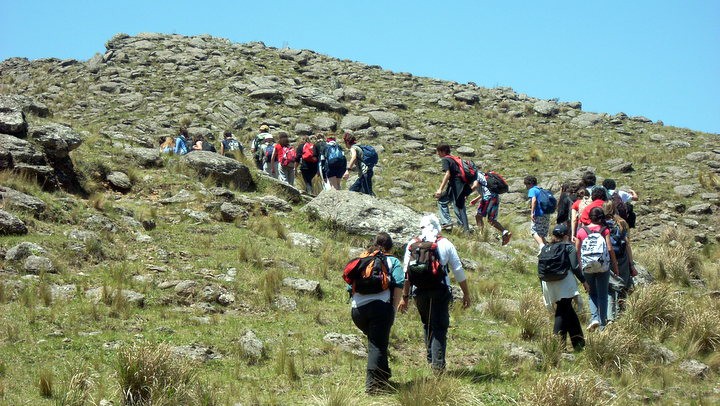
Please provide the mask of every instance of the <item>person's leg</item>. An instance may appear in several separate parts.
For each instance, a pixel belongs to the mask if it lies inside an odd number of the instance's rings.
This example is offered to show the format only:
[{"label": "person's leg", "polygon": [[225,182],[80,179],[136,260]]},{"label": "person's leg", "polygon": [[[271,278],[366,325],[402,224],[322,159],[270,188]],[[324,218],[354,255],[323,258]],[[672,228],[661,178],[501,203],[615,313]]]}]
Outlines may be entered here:
[{"label": "person's leg", "polygon": [[567,313],[567,304],[565,301],[568,299],[562,299],[557,301],[555,310],[553,330],[553,334],[557,335],[560,341],[563,348],[565,348],[567,332],[565,324],[565,317]]},{"label": "person's leg", "polygon": [[373,186],[372,180],[374,173],[372,168],[370,168],[364,176],[365,178],[365,182],[367,189],[367,194],[373,196],[375,195],[373,191],[372,184]]},{"label": "person's leg", "polygon": [[341,188],[341,178],[337,177],[332,177],[328,178],[330,185],[336,190],[340,190]]},{"label": "person's leg", "polygon": [[453,190],[453,201],[455,215],[463,229],[466,233],[469,232],[469,223],[465,207],[465,201],[466,197],[461,191],[451,187],[451,190]]},{"label": "person's leg", "polygon": [[388,346],[391,326],[393,322],[394,314],[391,303],[376,301],[369,303],[371,314],[369,318],[368,335],[368,352],[369,356],[368,360],[366,380],[366,389],[370,391],[385,389],[391,374],[388,362]]},{"label": "person's leg", "polygon": [[563,299],[567,305],[566,312],[563,316],[564,326],[564,330],[569,334],[572,346],[575,350],[579,350],[583,348],[585,344],[585,342],[579,319],[572,304],[572,299]]},{"label": "person's leg", "polygon": [[611,271],[608,271],[597,274],[597,301],[598,313],[601,325],[603,327],[607,324],[609,280]]},{"label": "person's leg", "polygon": [[431,342],[429,338],[432,333],[429,321],[429,317],[431,309],[432,297],[426,292],[416,292],[415,301],[416,306],[423,325],[424,335],[424,340],[426,351],[426,359],[429,364],[432,360],[431,351]]},{"label": "person's leg", "polygon": [[588,328],[588,332],[593,330],[600,325],[601,322],[599,313],[598,300],[598,282],[597,273],[585,273],[584,275],[589,286],[588,294],[589,298],[589,308],[591,315],[591,322]]},{"label": "person's leg", "polygon": [[607,318],[608,322],[614,322],[617,316],[617,310],[618,312],[617,303],[617,297],[618,293],[616,290],[608,288],[608,295]]},{"label": "person's leg", "polygon": [[445,358],[447,342],[447,332],[449,325],[449,307],[452,297],[449,291],[445,289],[435,292],[429,315],[430,319],[431,333],[429,337],[430,341],[431,365],[434,372],[442,372],[446,365]]},{"label": "person's leg", "polygon": [[362,182],[362,177],[358,177],[352,185],[350,186],[348,190],[351,191],[355,192],[362,193],[362,185],[361,180]]},{"label": "person's leg", "polygon": [[438,215],[441,225],[443,229],[452,228],[452,220],[450,216],[449,205],[450,201],[447,195],[440,197],[437,202],[438,210]]},{"label": "person's leg", "polygon": [[308,168],[304,169],[301,169],[301,175],[305,185],[305,192],[311,195],[313,194],[313,177],[314,179],[316,173],[314,169],[312,168]]}]

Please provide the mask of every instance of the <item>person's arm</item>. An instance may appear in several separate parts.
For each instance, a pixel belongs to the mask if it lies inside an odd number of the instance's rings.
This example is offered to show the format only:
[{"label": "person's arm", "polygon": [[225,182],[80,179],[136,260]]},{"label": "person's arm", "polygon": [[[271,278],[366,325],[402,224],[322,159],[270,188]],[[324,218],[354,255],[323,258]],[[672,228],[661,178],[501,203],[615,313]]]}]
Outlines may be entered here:
[{"label": "person's arm", "polygon": [[609,253],[611,262],[611,266],[613,271],[616,276],[619,276],[619,272],[617,260],[614,250],[613,251],[612,246],[609,233],[610,235],[609,229],[606,235],[604,236]]},{"label": "person's arm", "polygon": [[535,209],[537,204],[537,200],[535,196],[533,194],[531,201],[531,219],[534,223],[535,219]]},{"label": "person's arm", "polygon": [[224,147],[225,143],[221,141],[220,146],[220,154],[223,155],[224,155]]},{"label": "person's arm", "polygon": [[[443,239],[442,249],[441,258],[443,253],[447,256],[447,265],[452,271],[456,280],[460,286],[463,293],[463,308],[468,308],[471,303],[470,295],[467,283],[467,279],[458,254],[453,244],[449,240]],[[438,248],[440,251],[440,246]]]},{"label": "person's arm", "polygon": [[271,155],[270,165],[271,173],[275,173],[275,169],[276,165],[275,164],[277,157],[277,148],[273,147],[273,151]]},{"label": "person's arm", "polygon": [[351,147],[350,149],[351,155],[351,159],[346,168],[346,170],[343,176],[343,179],[347,180],[349,177],[350,171],[354,166],[356,164],[357,158],[357,153],[355,149],[356,148]]},{"label": "person's arm", "polygon": [[403,260],[403,267],[402,267],[405,277],[404,283],[401,292],[401,296],[397,306],[397,311],[404,314],[407,310],[409,301],[409,297],[411,286],[408,278],[407,271],[407,267],[410,260],[410,251],[406,248]]},{"label": "person's arm", "polygon": [[583,286],[584,289],[587,293],[589,290],[589,285],[586,280],[580,268],[577,251],[574,245],[568,244],[567,248],[567,252],[569,256],[571,270],[573,274]]},{"label": "person's arm", "polygon": [[[577,258],[578,263],[581,263],[580,252],[581,244],[581,240],[578,234],[578,238],[575,239],[576,256]],[[579,235],[579,230],[578,233]]]},{"label": "person's arm", "polygon": [[632,199],[630,200],[634,201],[637,201],[639,198],[638,194],[633,190],[629,188],[627,192],[631,195]]},{"label": "person's arm", "polygon": [[440,185],[438,189],[434,195],[435,198],[438,199],[442,196],[442,194],[449,182],[451,175],[449,168],[445,173]]},{"label": "person's arm", "polygon": [[637,276],[637,271],[635,267],[634,262],[633,255],[630,242],[628,237],[626,233],[625,239],[627,260],[629,261],[629,265],[630,271],[631,276]]},{"label": "person's arm", "polygon": [[578,214],[579,216],[578,210],[572,209],[571,210],[571,240],[574,244],[575,243],[577,242],[576,233],[577,235],[577,230]]}]

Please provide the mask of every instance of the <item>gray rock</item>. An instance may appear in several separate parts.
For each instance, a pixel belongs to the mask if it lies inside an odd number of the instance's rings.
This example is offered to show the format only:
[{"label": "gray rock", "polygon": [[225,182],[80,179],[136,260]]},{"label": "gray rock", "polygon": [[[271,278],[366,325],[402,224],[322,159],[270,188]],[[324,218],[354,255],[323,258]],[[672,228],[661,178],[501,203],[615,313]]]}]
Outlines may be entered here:
[{"label": "gray rock", "polygon": [[475,149],[467,146],[462,146],[458,148],[457,147],[456,151],[459,155],[467,157],[474,157],[476,153]]},{"label": "gray rock", "polygon": [[343,117],[343,118],[340,124],[340,129],[354,131],[370,127],[370,118],[367,116],[363,116],[347,115]]},{"label": "gray rock", "polygon": [[306,293],[317,296],[318,297],[322,297],[323,293],[319,282],[313,281],[297,278],[288,277],[283,279],[282,284],[287,287],[299,292]]},{"label": "gray rock", "polygon": [[222,359],[222,355],[213,351],[210,347],[204,347],[196,345],[190,345],[188,346],[177,346],[171,347],[171,352],[175,355],[184,358],[199,362],[206,362],[215,359]]},{"label": "gray rock", "polygon": [[117,232],[117,228],[115,224],[108,218],[102,215],[95,214],[85,220],[85,226],[90,229],[96,231],[106,231],[114,233]]},{"label": "gray rock", "polygon": [[710,370],[709,366],[700,362],[696,360],[687,360],[682,362],[679,366],[681,370],[691,377],[698,379],[703,379],[709,374]]},{"label": "gray rock", "polygon": [[281,295],[277,295],[274,301],[274,306],[279,309],[286,311],[293,311],[297,310],[297,302],[293,299],[289,297]]},{"label": "gray rock", "polygon": [[313,120],[313,124],[316,129],[322,131],[335,131],[337,128],[337,121],[331,117],[325,116],[318,116]]},{"label": "gray rock", "polygon": [[265,88],[261,88],[263,89],[258,89],[251,92],[248,96],[251,98],[255,99],[278,100],[282,101],[284,98],[283,92],[277,89]]},{"label": "gray rock", "polygon": [[51,285],[51,293],[53,301],[60,300],[72,300],[76,296],[77,292],[77,286],[73,284],[69,284],[65,285]]},{"label": "gray rock", "polygon": [[337,101],[332,97],[325,94],[317,88],[304,87],[297,91],[297,96],[301,101],[304,104],[308,106],[315,107],[321,110],[336,112],[342,114],[346,114],[348,110],[345,106]]},{"label": "gray rock", "polygon": [[227,292],[225,293],[221,293],[217,298],[217,302],[222,305],[224,306],[228,306],[236,302],[236,296],[231,293]]},{"label": "gray rock", "polygon": [[185,203],[195,201],[196,197],[189,191],[182,189],[175,195],[171,197],[159,200],[160,203],[164,204],[181,203]]},{"label": "gray rock", "polygon": [[622,163],[614,166],[610,168],[610,171],[616,173],[628,173],[634,171],[633,164],[630,162],[624,162]]},{"label": "gray rock", "polygon": [[384,127],[393,128],[401,126],[402,124],[400,117],[395,113],[380,111],[372,111],[368,113],[372,119],[376,122],[376,124]]},{"label": "gray rock", "polygon": [[456,93],[452,96],[454,96],[455,100],[459,101],[464,102],[471,105],[476,103],[480,101],[480,96],[477,92],[469,91],[462,91],[457,93]]},{"label": "gray rock", "polygon": [[247,210],[240,206],[232,203],[225,202],[220,205],[220,211],[223,221],[228,222],[232,222],[239,218],[244,220],[249,218],[249,214]]},{"label": "gray rock", "polygon": [[591,127],[603,121],[603,116],[599,114],[589,113],[583,113],[576,117],[571,120],[571,124],[581,128]]},{"label": "gray rock", "polygon": [[30,255],[25,260],[23,266],[24,270],[28,273],[37,275],[45,273],[56,273],[57,271],[54,265],[50,259],[42,256]]},{"label": "gray rock", "polygon": [[326,342],[338,348],[342,351],[347,352],[361,358],[367,357],[367,351],[360,336],[335,333],[332,332],[325,335],[323,339]]},{"label": "gray rock", "polygon": [[10,111],[0,109],[0,132],[21,137],[25,137],[27,133],[27,122],[24,113],[18,110]]},{"label": "gray rock", "polygon": [[665,146],[669,149],[689,148],[691,145],[689,142],[681,140],[674,140],[669,143]]},{"label": "gray rock", "polygon": [[557,102],[553,101],[544,100],[540,100],[535,102],[533,106],[533,110],[537,113],[541,115],[547,116],[551,116],[556,115],[559,111],[559,106]]},{"label": "gray rock", "polygon": [[310,125],[302,123],[299,123],[295,125],[294,132],[299,135],[309,135],[313,133],[313,129]]},{"label": "gray rock", "polygon": [[638,274],[637,276],[633,277],[634,283],[637,286],[649,285],[655,281],[655,279],[651,273],[643,266],[636,262],[635,267]]},{"label": "gray rock", "polygon": [[183,209],[182,214],[188,217],[198,223],[207,223],[211,222],[211,219],[209,214],[207,213],[189,209]]},{"label": "gray rock", "polygon": [[372,236],[381,231],[389,232],[396,244],[402,245],[419,232],[418,227],[421,215],[407,207],[393,202],[358,193],[347,191],[328,190],[322,192],[302,209],[311,217],[325,220],[352,234]]},{"label": "gray rock", "polygon": [[695,194],[696,192],[695,187],[691,185],[679,185],[674,187],[674,192],[679,195],[685,197],[689,197]]},{"label": "gray rock", "polygon": [[314,252],[318,250],[322,247],[322,241],[317,238],[310,235],[296,232],[288,233],[288,236],[293,246],[297,247],[304,248],[311,252]]},{"label": "gray rock", "polygon": [[29,211],[36,215],[43,213],[46,209],[46,205],[42,200],[15,190],[8,187],[0,186],[0,200],[4,206],[4,207],[20,209]]},{"label": "gray rock", "polygon": [[239,340],[239,345],[243,356],[247,357],[253,363],[257,362],[263,358],[265,354],[265,349],[263,343],[252,330],[248,330]]},{"label": "gray rock", "polygon": [[541,357],[537,354],[535,350],[529,349],[519,346],[515,346],[513,345],[510,349],[508,357],[511,360],[518,363],[529,362],[535,365],[541,365],[542,361]]},{"label": "gray rock", "polygon": [[68,156],[69,152],[79,147],[83,140],[81,136],[71,128],[67,126],[59,124],[48,124],[38,127],[33,127],[30,131],[30,137],[38,142],[43,148],[45,154],[56,159],[65,158]]},{"label": "gray rock", "polygon": [[151,148],[129,147],[124,150],[124,153],[136,162],[141,166],[146,168],[161,167],[163,166],[163,161],[161,157],[159,149]]},{"label": "gray rock", "polygon": [[11,214],[3,210],[0,210],[0,235],[23,235],[28,233],[28,230],[24,223],[18,218]]},{"label": "gray rock", "polygon": [[688,213],[693,214],[701,215],[702,214],[712,214],[713,210],[712,205],[709,203],[703,203],[695,205],[694,205],[688,208],[687,211]]},{"label": "gray rock", "polygon": [[176,294],[183,297],[194,297],[197,291],[198,282],[191,280],[185,280],[176,283],[173,289]]},{"label": "gray rock", "polygon": [[[117,294],[122,295],[123,299],[130,304],[139,307],[144,307],[145,301],[145,297],[143,294],[130,290],[122,289],[124,290],[119,291],[115,289],[108,288],[106,292],[106,297],[105,299],[111,302],[116,299]],[[99,304],[103,299],[103,287],[100,287],[87,290],[84,295],[95,304]]]},{"label": "gray rock", "polygon": [[113,171],[108,174],[106,178],[110,185],[115,189],[119,191],[125,192],[129,191],[132,187],[132,182],[128,176],[124,173],[119,171]]},{"label": "gray rock", "polygon": [[[300,203],[304,198],[301,191],[285,182],[279,180],[268,175],[264,172],[258,170],[257,174],[263,181],[269,183],[271,187],[277,190],[292,203]],[[277,204],[279,205],[275,209],[282,211],[291,211],[292,207],[285,201],[275,196],[272,197],[266,196],[262,200],[266,200],[268,205]],[[284,203],[280,203],[281,200]]]},{"label": "gray rock", "polygon": [[413,151],[420,151],[425,149],[425,147],[423,143],[416,141],[408,141],[403,145],[406,150]]},{"label": "gray rock", "polygon": [[34,98],[22,95],[0,95],[0,111],[21,111],[26,114],[31,114],[40,117],[47,117],[51,115],[48,106]]},{"label": "gray rock", "polygon": [[28,242],[21,242],[8,250],[5,254],[5,260],[10,261],[21,261],[28,257],[32,255],[44,255],[48,252],[42,247],[34,243]]},{"label": "gray rock", "polygon": [[182,156],[181,161],[196,169],[201,177],[209,177],[215,180],[218,186],[223,185],[232,187],[242,191],[255,191],[255,184],[247,166],[234,159],[220,155],[216,153],[205,151],[195,151]]},{"label": "gray rock", "polygon": [[669,364],[674,363],[677,359],[677,355],[672,351],[666,347],[663,346],[650,340],[646,340],[642,342],[647,352],[652,358],[665,364]]}]

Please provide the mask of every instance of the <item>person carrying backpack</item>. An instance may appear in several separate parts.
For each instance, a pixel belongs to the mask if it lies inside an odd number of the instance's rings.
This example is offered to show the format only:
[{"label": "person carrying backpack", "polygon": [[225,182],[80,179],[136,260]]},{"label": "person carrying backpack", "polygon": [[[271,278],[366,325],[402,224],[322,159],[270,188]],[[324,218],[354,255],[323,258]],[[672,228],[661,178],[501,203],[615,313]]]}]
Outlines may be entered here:
[{"label": "person carrying backpack", "polygon": [[408,242],[404,257],[403,266],[406,275],[402,297],[397,310],[403,313],[407,311],[409,299],[412,294],[424,328],[424,337],[427,361],[435,373],[442,373],[446,365],[445,357],[447,342],[447,332],[449,325],[449,308],[452,301],[449,273],[450,269],[463,292],[463,309],[468,308],[471,303],[466,276],[454,245],[447,239],[440,236],[440,221],[434,214],[423,216],[420,222],[420,235]]},{"label": "person carrying backpack", "polygon": [[267,174],[273,177],[276,177],[276,173],[272,171],[271,160],[275,147],[274,139],[271,134],[267,133],[264,140],[257,146],[258,150],[260,153],[261,165],[261,169]]},{"label": "person carrying backpack", "polygon": [[182,155],[186,154],[191,151],[188,145],[189,137],[187,128],[182,127],[179,132],[179,134],[175,140],[175,146],[173,151],[175,155]]},{"label": "person carrying backpack", "polygon": [[309,136],[303,136],[296,150],[296,163],[299,168],[305,187],[305,191],[310,195],[314,195],[312,182],[314,177],[319,173],[319,154],[318,149],[314,143],[312,143]]},{"label": "person carrying backpack", "polygon": [[462,161],[458,158],[450,155],[450,148],[449,144],[443,142],[437,145],[436,150],[437,155],[441,158],[442,170],[444,174],[439,187],[433,196],[438,200],[438,208],[442,229],[447,230],[451,230],[453,226],[449,210],[450,203],[453,205],[454,213],[464,232],[469,234],[469,222],[467,216],[465,205],[466,198],[472,191],[471,187],[472,181],[467,182],[467,178],[463,179],[464,174],[462,166]]},{"label": "person carrying backpack", "polygon": [[234,136],[230,131],[225,131],[223,135],[223,139],[221,142],[220,155],[227,156],[233,158],[237,157],[233,154],[237,154],[232,151],[239,151],[240,154],[243,154],[244,148],[240,143]]},{"label": "person carrying backpack", "polygon": [[603,208],[606,217],[606,222],[610,231],[609,235],[612,249],[615,255],[618,271],[617,277],[610,276],[608,304],[608,322],[615,321],[619,315],[625,308],[625,301],[634,284],[633,277],[638,275],[633,262],[633,255],[629,238],[628,239],[629,226],[625,220],[618,215],[614,202],[609,201],[604,203]]},{"label": "person carrying backpack", "polygon": [[594,208],[602,208],[604,203],[607,201],[606,197],[606,193],[604,188],[599,187],[592,189],[591,195],[591,202],[584,207],[581,212],[578,220],[581,226],[590,224],[591,221],[589,215],[590,211]]},{"label": "person carrying backpack", "polygon": [[[367,336],[368,355],[366,371],[365,391],[369,394],[378,394],[390,389],[388,380],[391,376],[391,372],[388,362],[388,352],[389,338],[395,315],[395,310],[399,304],[405,279],[402,267],[398,258],[390,255],[393,245],[392,237],[384,232],[376,234],[373,246],[368,249],[361,257],[352,261],[346,266],[345,279],[351,292],[351,314],[353,322]],[[362,282],[357,280],[363,277],[357,269],[348,269],[357,266],[353,261],[361,261],[364,256],[372,261],[369,265],[373,268],[371,272],[365,272],[366,280]],[[375,281],[368,281],[371,277]]]},{"label": "person carrying backpack", "polygon": [[568,334],[572,345],[576,352],[584,347],[585,342],[580,322],[572,304],[573,299],[579,295],[576,278],[583,286],[585,291],[589,292],[589,286],[580,268],[576,249],[574,245],[569,242],[569,227],[564,223],[559,223],[553,229],[550,243],[542,248],[538,258],[538,276],[541,280],[543,296],[546,307],[554,307],[554,322],[553,333],[559,336],[563,347],[565,347]]},{"label": "person carrying backpack", "polygon": [[[342,177],[343,179],[347,180],[352,169],[356,166],[358,173],[358,178],[349,188],[349,190],[374,196],[372,189],[372,179],[374,172],[374,167],[377,162],[377,154],[371,146],[358,145],[355,136],[349,133],[345,133],[343,139],[346,146],[351,151],[351,158]],[[374,153],[373,157],[369,156]]]},{"label": "person carrying backpack", "polygon": [[264,155],[265,150],[261,147],[269,137],[272,138],[272,135],[269,133],[270,129],[268,125],[262,124],[259,128],[260,133],[253,137],[251,144],[251,152],[253,155],[256,165],[258,169],[262,170],[266,162]]},{"label": "person carrying backpack", "polygon": [[556,224],[564,223],[568,226],[568,230],[570,230],[571,224],[571,214],[572,206],[575,200],[575,190],[568,181],[561,185],[560,194],[558,200],[558,204],[556,220]]},{"label": "person carrying backpack", "polygon": [[608,200],[613,202],[618,215],[627,222],[630,228],[634,228],[636,218],[631,201],[638,201],[639,195],[633,190],[629,188],[627,192],[622,190],[617,189],[615,180],[607,178],[603,182],[603,187],[608,191]]},{"label": "person carrying backpack", "polygon": [[282,131],[278,133],[278,142],[275,144],[270,161],[270,166],[273,173],[279,180],[287,183],[292,186],[294,186],[295,173],[296,167],[296,156],[295,149],[290,145],[289,136],[286,132]]},{"label": "person carrying backpack", "polygon": [[486,174],[481,171],[477,171],[476,179],[470,189],[476,190],[479,195],[470,202],[471,206],[479,202],[475,217],[478,228],[482,231],[484,227],[483,218],[487,217],[488,222],[502,234],[502,246],[507,245],[513,233],[503,227],[497,220],[500,202],[500,197],[498,191],[491,191],[488,185]]},{"label": "person carrying backpack", "polygon": [[588,196],[592,195],[593,190],[598,189],[604,190],[605,196],[603,200],[607,201],[610,197],[607,189],[602,186],[596,184],[597,178],[593,171],[587,171],[583,176],[581,181],[586,190],[587,190]]},{"label": "person carrying backpack", "polygon": [[536,241],[541,249],[546,243],[547,245],[546,239],[549,229],[549,215],[546,215],[541,206],[540,202],[542,191],[537,185],[537,177],[529,175],[524,178],[524,184],[528,191],[527,195],[530,200],[531,206],[531,224],[530,231],[532,236]]},{"label": "person carrying backpack", "polygon": [[322,177],[329,183],[331,187],[337,190],[341,190],[341,180],[347,168],[347,160],[341,147],[331,133],[325,142],[320,145],[320,154],[321,160],[320,164]]},{"label": "person carrying backpack", "polygon": [[588,293],[590,300],[591,321],[587,328],[588,331],[593,331],[599,327],[602,331],[607,324],[608,298],[608,291],[611,269],[617,277],[619,274],[617,261],[610,240],[610,230],[605,220],[605,213],[601,207],[595,207],[590,212],[590,224],[581,226],[577,232],[576,248],[581,265],[582,270],[589,287]]}]

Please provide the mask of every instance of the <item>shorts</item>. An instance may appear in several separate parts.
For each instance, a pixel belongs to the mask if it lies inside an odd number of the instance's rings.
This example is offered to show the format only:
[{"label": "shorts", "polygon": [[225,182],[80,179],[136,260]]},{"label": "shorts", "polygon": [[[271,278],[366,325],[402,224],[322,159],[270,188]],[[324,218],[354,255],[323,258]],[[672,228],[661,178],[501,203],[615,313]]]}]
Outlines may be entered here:
[{"label": "shorts", "polygon": [[530,229],[531,235],[537,235],[541,237],[547,237],[549,229],[550,220],[548,216],[536,216],[534,222],[531,222],[531,226]]},{"label": "shorts", "polygon": [[499,203],[499,196],[492,196],[487,200],[481,199],[478,205],[476,215],[480,215],[482,217],[487,217],[491,221],[496,221],[498,215]]},{"label": "shorts", "polygon": [[329,178],[334,178],[332,177],[340,178],[344,175],[346,168],[342,163],[341,165],[331,166],[329,164],[326,173],[326,177]]}]

